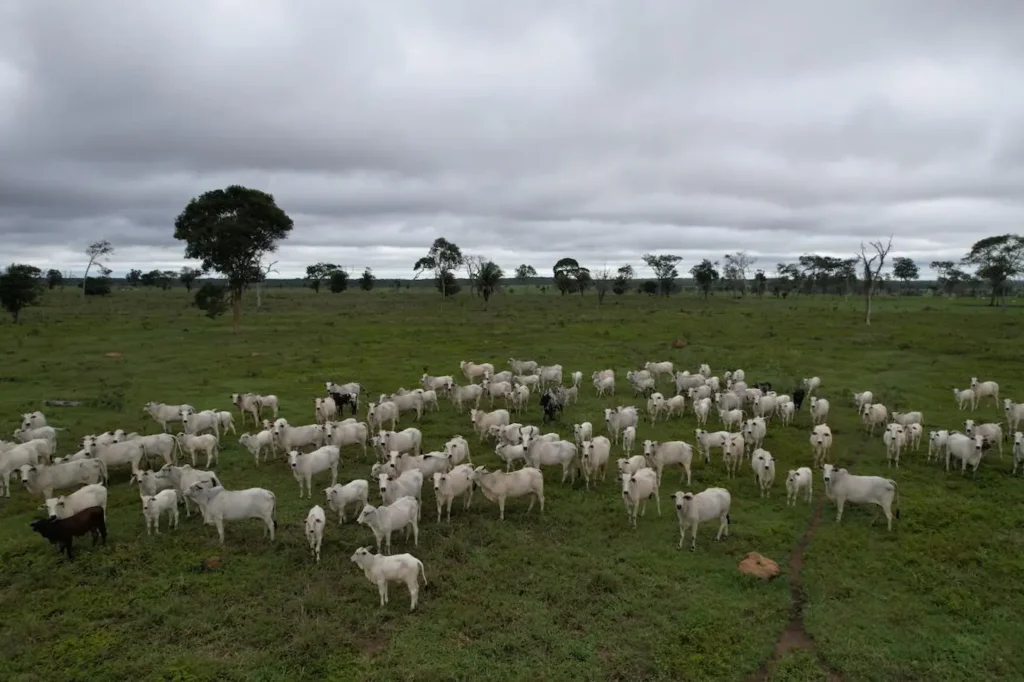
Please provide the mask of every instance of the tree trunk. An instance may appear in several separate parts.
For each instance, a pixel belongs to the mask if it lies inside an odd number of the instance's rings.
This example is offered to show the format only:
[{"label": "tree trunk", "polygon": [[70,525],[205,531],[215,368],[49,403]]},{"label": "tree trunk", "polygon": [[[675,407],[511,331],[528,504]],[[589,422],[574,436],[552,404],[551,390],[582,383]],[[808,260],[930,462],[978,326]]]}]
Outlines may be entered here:
[{"label": "tree trunk", "polygon": [[872,294],[871,287],[866,288],[866,313],[865,322],[867,326],[871,326],[872,299]]},{"label": "tree trunk", "polygon": [[84,300],[86,293],[86,291],[88,273],[92,265],[92,261],[90,260],[83,276],[82,283],[82,294]]},{"label": "tree trunk", "polygon": [[233,331],[236,335],[239,331],[242,305],[242,292],[236,291],[232,291],[232,307],[233,327]]}]

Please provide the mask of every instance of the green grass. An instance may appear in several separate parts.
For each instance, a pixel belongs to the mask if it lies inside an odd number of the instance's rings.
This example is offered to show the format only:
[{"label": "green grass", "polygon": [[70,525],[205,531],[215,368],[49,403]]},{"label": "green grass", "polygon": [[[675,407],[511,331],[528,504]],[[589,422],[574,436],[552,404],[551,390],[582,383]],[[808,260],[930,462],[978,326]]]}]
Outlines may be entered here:
[{"label": "green grass", "polygon": [[[259,316],[248,309],[240,336],[231,334],[229,320],[209,321],[189,306],[184,292],[118,292],[108,299],[83,302],[69,292],[48,294],[43,307],[26,311],[22,325],[0,324],[0,426],[9,435],[19,414],[54,398],[84,400],[84,407],[46,409],[52,424],[70,429],[58,442],[64,455],[82,435],[114,428],[155,432],[140,406],[150,399],[228,410],[232,391],[274,392],[291,423],[308,423],[324,380],[359,380],[376,393],[414,385],[426,365],[433,374],[456,374],[462,358],[504,364],[509,356],[562,364],[568,372],[613,367],[621,374],[616,399],[598,400],[589,386],[558,430],[570,438],[572,421],[590,420],[603,432],[601,407],[632,403],[623,372],[648,360],[672,359],[680,367],[745,368],[748,377],[789,390],[802,376],[819,375],[832,406],[833,460],[858,473],[892,475],[900,485],[903,518],[889,534],[873,509],[850,507],[837,527],[830,502],[807,549],[803,575],[806,629],[816,640],[816,651],[791,651],[770,666],[773,680],[824,679],[829,670],[851,680],[1022,679],[1020,614],[1024,612],[1024,481],[1010,477],[1010,458],[988,457],[973,480],[924,462],[925,449],[887,472],[881,439],[864,437],[849,401],[850,391],[869,389],[890,408],[923,410],[927,429],[963,425],[948,389],[967,386],[972,375],[1001,382],[1003,396],[1021,399],[1019,360],[1022,312],[933,299],[878,300],[872,327],[864,327],[860,301],[827,297],[754,301],[612,297],[599,309],[594,297],[512,294],[495,299],[487,312],[464,294],[446,305],[429,292],[320,293],[274,289]],[[355,547],[373,542],[368,529],[330,519],[321,566],[312,564],[301,529],[310,501],[298,499],[298,486],[281,459],[257,468],[235,437],[227,439],[218,470],[229,487],[267,486],[278,496],[278,542],[263,541],[260,521],[227,525],[225,548],[195,516],[173,532],[146,537],[137,491],[118,470],[110,483],[109,544],[91,551],[87,542],[70,565],[27,528],[39,501],[18,490],[0,509],[0,680],[106,679],[389,680],[745,679],[770,659],[790,614],[789,554],[811,520],[812,507],[785,508],[784,472],[809,462],[807,410],[792,428],[770,427],[766,446],[780,462],[772,498],[759,499],[748,467],[728,481],[719,458],[695,464],[693,490],[721,484],[733,492],[731,536],[714,544],[712,524],[702,525],[696,553],[677,550],[678,529],[670,497],[679,479],[669,471],[662,486],[662,517],[651,507],[635,532],[628,527],[614,475],[597,491],[558,485],[559,472],[547,471],[547,513],[525,515],[526,501],[510,502],[505,523],[480,495],[468,513],[453,510],[452,526],[436,523],[432,488],[425,491],[420,546],[414,550],[396,538],[395,552],[409,550],[425,562],[428,579],[417,613],[408,614],[405,587],[395,586],[389,608],[379,609],[376,591],[348,559]],[[454,433],[470,434],[469,419],[445,404],[422,421],[426,449],[437,449]],[[748,551],[762,552],[784,568],[780,579],[762,584],[739,574],[735,567]],[[640,426],[640,438],[693,440],[694,419]],[[339,480],[368,476],[369,462],[346,448]],[[493,448],[474,447],[474,461],[494,466]],[[199,573],[200,563],[217,555],[221,569]],[[1002,416],[988,403],[976,414],[995,421]],[[536,402],[523,422],[541,423]],[[668,347],[676,336],[690,341],[683,351]]]}]

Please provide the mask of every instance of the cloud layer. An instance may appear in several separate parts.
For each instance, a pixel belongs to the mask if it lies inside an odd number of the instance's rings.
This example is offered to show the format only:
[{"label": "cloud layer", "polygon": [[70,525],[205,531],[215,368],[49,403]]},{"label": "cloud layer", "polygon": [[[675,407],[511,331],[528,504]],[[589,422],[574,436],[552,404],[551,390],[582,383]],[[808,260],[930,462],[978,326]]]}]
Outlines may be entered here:
[{"label": "cloud layer", "polygon": [[592,267],[638,261],[644,251],[678,253],[686,270],[701,259],[745,248],[767,269],[807,251],[850,256],[861,241],[894,234],[894,253],[927,261],[960,257],[975,239],[1024,226],[1024,4],[1018,0],[867,2],[796,0],[777,2],[558,1],[310,2],[214,0],[53,2],[11,0],[0,9],[0,220],[5,259],[82,272],[84,245],[105,237],[117,246],[113,269],[181,267],[184,248],[172,237],[174,219],[192,196],[236,182],[270,191],[295,221],[295,230],[276,256],[282,276],[299,275],[307,264],[322,260],[404,277],[436,236],[443,236],[508,268],[525,261],[545,273],[559,257],[572,256]]}]

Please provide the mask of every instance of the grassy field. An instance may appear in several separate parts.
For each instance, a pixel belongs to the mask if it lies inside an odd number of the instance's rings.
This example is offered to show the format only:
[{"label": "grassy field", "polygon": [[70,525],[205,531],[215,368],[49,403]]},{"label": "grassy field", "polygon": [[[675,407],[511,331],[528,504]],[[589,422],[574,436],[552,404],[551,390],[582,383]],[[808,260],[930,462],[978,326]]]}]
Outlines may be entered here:
[{"label": "grassy field", "polygon": [[[456,374],[462,358],[503,364],[512,355],[585,372],[614,366],[620,377],[616,399],[597,399],[591,386],[557,429],[571,439],[571,422],[590,420],[602,431],[602,407],[633,403],[623,373],[650,360],[670,359],[691,370],[708,361],[716,375],[733,366],[788,392],[802,376],[819,375],[832,406],[833,460],[857,473],[892,475],[901,486],[902,518],[888,534],[873,508],[849,507],[839,527],[816,474],[814,504],[785,507],[785,471],[810,462],[806,408],[791,428],[770,427],[766,445],[780,463],[772,498],[760,500],[748,466],[730,481],[719,458],[695,464],[693,491],[720,484],[733,492],[729,540],[714,544],[712,523],[701,527],[696,553],[677,550],[678,529],[670,494],[679,488],[676,472],[665,473],[660,518],[652,504],[636,531],[629,529],[614,475],[597,492],[558,485],[559,472],[547,471],[547,513],[525,515],[525,501],[511,502],[503,524],[495,506],[477,495],[470,512],[453,511],[452,525],[435,523],[433,489],[426,490],[419,549],[395,542],[424,561],[429,582],[411,615],[404,587],[394,587],[390,607],[379,609],[376,591],[348,559],[355,547],[373,542],[368,529],[330,517],[321,566],[311,562],[301,528],[309,503],[281,459],[257,468],[234,436],[226,440],[218,471],[229,487],[267,486],[278,498],[279,537],[273,545],[263,539],[260,521],[228,525],[226,546],[195,515],[175,531],[147,538],[137,492],[123,470],[111,477],[108,547],[84,548],[70,565],[27,528],[39,502],[18,489],[0,508],[0,679],[363,680],[777,679],[944,680],[1024,678],[1020,616],[1024,611],[1024,481],[1010,477],[1011,458],[988,457],[974,479],[924,461],[927,446],[887,473],[881,439],[864,436],[850,402],[850,391],[869,389],[890,408],[923,410],[927,428],[963,428],[949,388],[967,386],[972,375],[1001,382],[1003,396],[1024,400],[1019,353],[1023,311],[925,298],[877,301],[873,327],[863,326],[860,301],[822,297],[782,300],[611,298],[599,309],[594,298],[513,294],[493,300],[488,312],[466,295],[446,305],[428,292],[329,293],[273,290],[259,316],[247,310],[241,335],[232,335],[229,320],[209,321],[188,305],[186,293],[126,291],[83,303],[69,292],[51,294],[18,325],[0,323],[0,425],[6,435],[45,398],[83,400],[83,407],[47,409],[51,424],[68,428],[58,444],[66,455],[82,435],[115,428],[151,433],[160,428],[140,411],[148,399],[230,410],[230,392],[276,393],[291,423],[309,423],[324,380],[359,381],[376,393],[414,385],[421,373]],[[422,420],[425,450],[439,449],[453,433],[470,434],[469,418],[446,404]],[[762,552],[784,568],[780,579],[758,583],[735,569],[748,551]],[[639,427],[639,438],[693,440],[694,418]],[[370,462],[346,448],[339,481],[367,476]],[[496,465],[492,447],[475,447],[474,462]],[[996,422],[1002,415],[988,402],[974,416]],[[198,570],[214,555],[222,561],[217,571]],[[522,422],[541,423],[536,402]],[[684,351],[669,348],[675,336],[690,341]]]}]

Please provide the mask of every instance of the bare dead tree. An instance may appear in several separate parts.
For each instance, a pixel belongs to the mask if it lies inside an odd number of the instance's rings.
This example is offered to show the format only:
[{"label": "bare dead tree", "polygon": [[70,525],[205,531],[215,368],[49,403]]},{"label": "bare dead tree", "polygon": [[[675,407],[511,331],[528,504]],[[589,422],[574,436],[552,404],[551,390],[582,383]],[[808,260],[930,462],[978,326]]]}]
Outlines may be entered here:
[{"label": "bare dead tree", "polygon": [[605,266],[594,274],[593,279],[595,290],[597,294],[599,305],[603,303],[604,298],[611,287],[614,279],[611,271],[606,264]]},{"label": "bare dead tree", "polygon": [[256,308],[257,314],[260,310],[262,305],[262,284],[271,272],[279,274],[275,267],[274,267],[278,261],[272,261],[268,263],[264,264],[262,253],[257,261],[258,275],[255,284],[257,301]]},{"label": "bare dead tree", "polygon": [[878,280],[888,254],[892,246],[892,235],[884,246],[880,240],[869,242],[870,247],[875,251],[874,255],[868,257],[865,245],[861,243],[858,259],[863,265],[864,288],[866,303],[866,312],[865,321],[866,325],[871,326],[872,299],[876,290]]},{"label": "bare dead tree", "polygon": [[477,295],[481,295],[481,289],[479,281],[479,275],[488,260],[485,256],[479,255],[469,255],[467,254],[464,259],[464,263],[472,292]]}]

